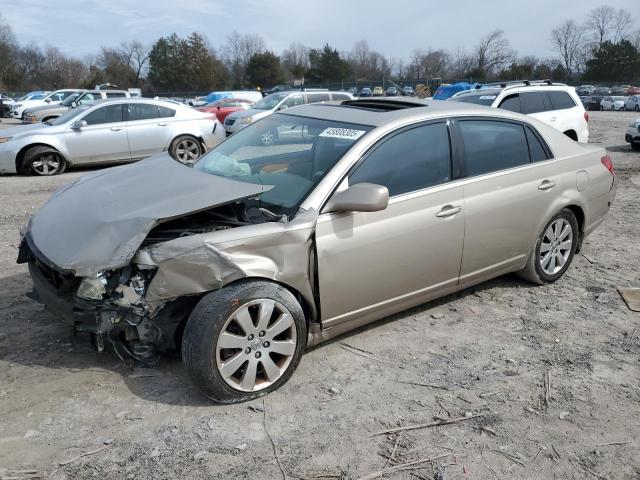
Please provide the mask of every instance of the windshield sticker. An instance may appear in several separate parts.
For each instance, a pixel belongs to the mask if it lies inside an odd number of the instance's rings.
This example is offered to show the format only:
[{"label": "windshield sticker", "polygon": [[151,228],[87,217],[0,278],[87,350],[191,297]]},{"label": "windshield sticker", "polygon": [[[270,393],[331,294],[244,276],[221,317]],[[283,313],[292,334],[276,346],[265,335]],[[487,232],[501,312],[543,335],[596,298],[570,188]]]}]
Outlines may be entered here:
[{"label": "windshield sticker", "polygon": [[321,137],[339,138],[342,139],[357,140],[367,132],[365,131],[352,129],[333,127],[331,127],[326,129],[318,135]]},{"label": "windshield sticker", "polygon": [[482,95],[481,97],[480,95],[480,100],[494,100],[496,97],[496,95]]}]

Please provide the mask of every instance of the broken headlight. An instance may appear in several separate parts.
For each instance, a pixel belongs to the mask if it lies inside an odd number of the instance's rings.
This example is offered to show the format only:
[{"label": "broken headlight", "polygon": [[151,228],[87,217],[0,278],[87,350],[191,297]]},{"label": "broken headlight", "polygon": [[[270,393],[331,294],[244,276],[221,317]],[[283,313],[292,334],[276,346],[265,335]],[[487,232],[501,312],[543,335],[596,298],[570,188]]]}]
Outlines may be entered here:
[{"label": "broken headlight", "polygon": [[102,300],[106,292],[107,279],[104,273],[97,273],[99,274],[93,277],[87,277],[82,280],[77,290],[76,295],[81,298],[89,300]]}]

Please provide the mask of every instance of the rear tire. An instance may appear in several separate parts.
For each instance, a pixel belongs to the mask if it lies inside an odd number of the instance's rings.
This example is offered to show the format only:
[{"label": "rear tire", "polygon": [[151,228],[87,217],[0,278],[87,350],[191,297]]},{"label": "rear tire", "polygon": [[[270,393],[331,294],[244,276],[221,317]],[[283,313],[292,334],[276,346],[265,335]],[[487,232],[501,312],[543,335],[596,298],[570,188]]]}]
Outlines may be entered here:
[{"label": "rear tire", "polygon": [[640,151],[640,143],[633,143],[632,141],[631,145],[632,149],[636,151]]},{"label": "rear tire", "polygon": [[578,245],[580,232],[577,220],[574,213],[570,209],[564,208],[547,223],[538,237],[525,267],[517,273],[521,278],[537,284],[542,284],[555,282],[564,274],[571,263]]},{"label": "rear tire", "polygon": [[60,174],[64,172],[66,168],[66,161],[58,151],[51,147],[43,146],[35,146],[26,151],[23,157],[21,168],[21,173],[37,176],[51,176]]},{"label": "rear tire", "polygon": [[170,156],[177,161],[186,165],[192,165],[205,152],[199,140],[191,135],[180,135],[173,140],[169,149]]},{"label": "rear tire", "polygon": [[192,380],[207,397],[216,402],[228,404],[252,400],[274,391],[288,381],[298,364],[306,346],[307,332],[306,320],[301,306],[292,293],[280,285],[266,281],[251,280],[238,283],[207,294],[199,302],[190,315],[185,328],[182,343],[182,358]]}]

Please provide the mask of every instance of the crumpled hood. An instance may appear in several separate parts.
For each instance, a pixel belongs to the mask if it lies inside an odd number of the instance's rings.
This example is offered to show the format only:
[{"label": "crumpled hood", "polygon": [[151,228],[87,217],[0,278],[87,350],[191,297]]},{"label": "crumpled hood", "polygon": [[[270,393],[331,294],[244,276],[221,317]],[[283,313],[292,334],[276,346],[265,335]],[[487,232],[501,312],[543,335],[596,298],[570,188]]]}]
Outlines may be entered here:
[{"label": "crumpled hood", "polygon": [[259,194],[273,187],[236,181],[198,171],[178,163],[167,155],[163,154],[134,164],[101,170],[85,176],[56,192],[30,220],[28,233],[36,249],[58,268],[83,276],[95,275],[99,271],[127,266],[150,230],[160,222]]}]

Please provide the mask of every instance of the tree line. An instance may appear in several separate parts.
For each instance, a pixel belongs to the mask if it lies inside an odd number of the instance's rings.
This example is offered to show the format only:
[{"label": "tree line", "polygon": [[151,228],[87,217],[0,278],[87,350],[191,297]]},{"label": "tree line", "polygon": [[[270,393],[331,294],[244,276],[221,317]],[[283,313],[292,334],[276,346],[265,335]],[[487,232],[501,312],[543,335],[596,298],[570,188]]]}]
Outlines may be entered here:
[{"label": "tree line", "polygon": [[233,33],[216,49],[203,34],[196,32],[183,38],[174,33],[146,46],[138,41],[123,42],[118,46],[103,46],[96,53],[80,58],[67,55],[54,46],[23,45],[18,42],[12,29],[0,14],[0,90],[21,91],[79,86],[89,88],[108,81],[123,88],[138,87],[147,92],[198,92],[218,89],[268,87],[283,83],[301,82],[316,85],[345,81],[379,81],[386,78],[402,82],[417,82],[435,78],[476,81],[523,79],[527,78],[603,82],[640,82],[640,33],[630,12],[605,5],[591,10],[581,22],[567,20],[552,30],[549,41],[555,53],[554,57],[520,56],[513,48],[502,30],[492,31],[482,36],[470,50],[424,47],[416,48],[405,58],[388,57],[370,48],[366,40],[357,41],[349,51],[339,51],[328,43],[318,48],[311,48],[300,42],[294,42],[280,54],[269,49],[260,35]]}]

